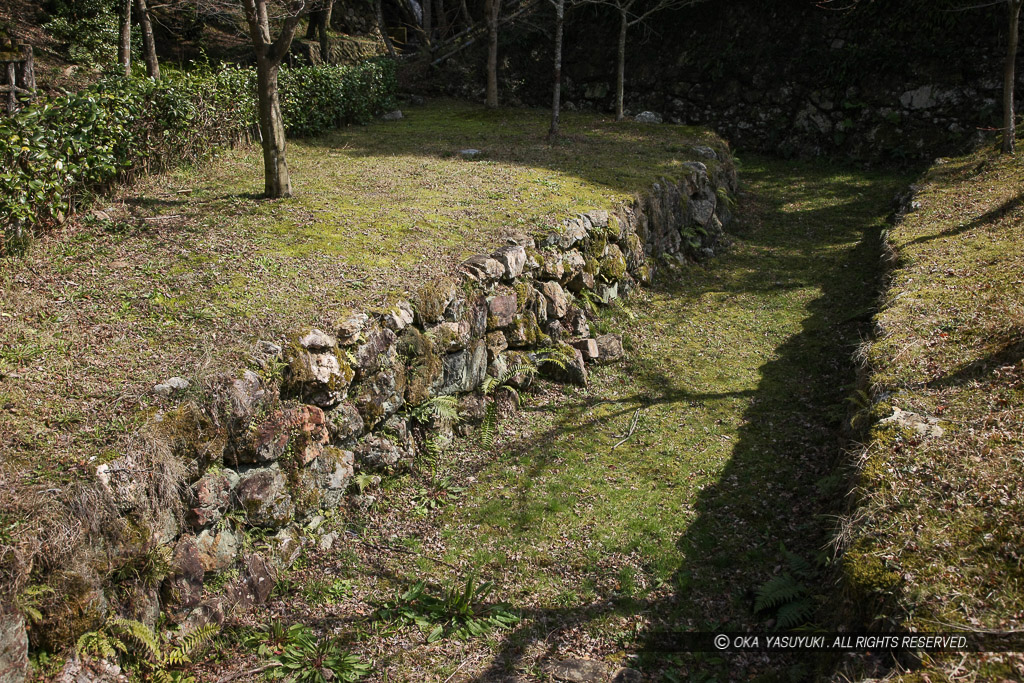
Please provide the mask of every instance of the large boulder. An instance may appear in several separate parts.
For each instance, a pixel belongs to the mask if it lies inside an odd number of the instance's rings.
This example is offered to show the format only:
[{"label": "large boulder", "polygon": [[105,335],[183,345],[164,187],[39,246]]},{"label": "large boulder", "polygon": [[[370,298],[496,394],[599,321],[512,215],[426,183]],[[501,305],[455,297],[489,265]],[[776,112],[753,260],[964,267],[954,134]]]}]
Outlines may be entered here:
[{"label": "large boulder", "polygon": [[197,481],[192,486],[192,500],[187,515],[187,520],[194,528],[201,528],[217,522],[223,515],[230,505],[232,498],[232,493],[239,480],[237,473],[233,470],[224,468],[210,469]]},{"label": "large boulder", "polygon": [[517,313],[518,303],[517,294],[514,292],[510,294],[494,296],[488,302],[487,330],[489,331],[506,327],[511,325]]},{"label": "large boulder", "polygon": [[461,351],[445,355],[442,360],[442,374],[432,388],[432,394],[437,395],[446,395],[462,393],[472,391],[480,385],[486,375],[487,363],[487,351],[485,342],[477,339],[470,347]]},{"label": "large boulder", "polygon": [[[204,572],[220,571],[228,568],[235,562],[240,546],[240,538],[233,532],[227,528],[218,530],[210,529],[202,531],[194,540],[195,550],[200,564]],[[190,537],[186,536],[179,540],[179,545],[188,541]]]},{"label": "large boulder", "polygon": [[289,490],[287,474],[275,465],[271,467],[252,469],[242,474],[235,492],[235,497],[240,508],[244,511],[247,521],[250,525],[271,528],[279,528],[291,522],[295,515],[295,505]]},{"label": "large boulder", "polygon": [[463,262],[458,268],[468,279],[487,285],[495,282],[501,278],[505,272],[505,268],[497,259],[484,255],[478,255],[470,258]]},{"label": "large boulder", "polygon": [[239,449],[236,455],[238,462],[263,464],[276,462],[287,454],[302,466],[318,457],[331,437],[324,412],[318,406],[302,405],[297,407],[279,409],[273,412],[257,428],[248,447]]},{"label": "large boulder", "polygon": [[314,329],[297,336],[284,350],[285,367],[282,384],[282,396],[293,397],[324,408],[332,407],[344,399],[355,372],[343,355],[339,351],[336,338],[319,330]]},{"label": "large boulder", "polygon": [[526,259],[526,249],[522,246],[514,245],[500,248],[491,256],[501,264],[504,270],[503,277],[506,281],[511,281],[522,275]]},{"label": "large boulder", "polygon": [[29,664],[28,655],[28,640],[24,620],[20,614],[13,612],[0,612],[0,683],[23,683],[27,678]]},{"label": "large boulder", "polygon": [[565,316],[568,306],[568,301],[566,296],[560,285],[554,281],[547,281],[540,284],[540,288],[546,301],[546,310],[548,318],[552,318],[559,319]]},{"label": "large boulder", "polygon": [[186,534],[176,543],[172,556],[169,573],[161,585],[160,593],[163,608],[170,611],[179,620],[200,603],[203,592],[205,568],[195,538]]}]

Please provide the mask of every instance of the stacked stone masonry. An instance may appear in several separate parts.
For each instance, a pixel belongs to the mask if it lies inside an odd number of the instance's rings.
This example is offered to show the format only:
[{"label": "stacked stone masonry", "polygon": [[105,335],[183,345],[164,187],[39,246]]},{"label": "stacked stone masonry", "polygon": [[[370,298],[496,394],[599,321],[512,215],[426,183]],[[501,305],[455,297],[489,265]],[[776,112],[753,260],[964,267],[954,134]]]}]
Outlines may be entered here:
[{"label": "stacked stone masonry", "polygon": [[[560,229],[541,236],[515,235],[493,253],[472,256],[459,267],[459,281],[436,281],[381,313],[346,313],[329,329],[301,329],[283,343],[259,342],[253,355],[267,372],[250,371],[215,382],[206,409],[189,402],[158,414],[142,432],[137,449],[96,469],[99,482],[124,517],[148,528],[147,539],[170,549],[171,570],[159,586],[142,586],[130,605],[103,605],[106,609],[152,623],[161,609],[187,626],[221,619],[229,604],[265,601],[278,568],[291,563],[301,543],[298,522],[316,526],[323,511],[339,507],[348,495],[356,505],[372,499],[363,489],[412,462],[428,426],[416,422],[416,408],[440,396],[457,397],[462,415],[482,417],[483,399],[478,391],[487,376],[502,377],[512,368],[557,354],[565,368],[552,365],[554,379],[587,385],[589,364],[615,361],[624,355],[619,335],[592,336],[587,312],[651,281],[658,262],[700,260],[713,255],[731,215],[724,195],[736,191],[736,175],[728,151],[703,147],[697,152],[708,163],[688,162],[680,179],[659,182],[644,196],[613,211],[596,210],[565,220]],[[160,443],[188,468],[179,510],[155,483],[161,469],[146,444]],[[238,579],[228,586],[226,600],[203,600],[204,575],[240,566]],[[266,553],[243,553],[245,528],[259,528],[272,541]],[[363,473],[359,486],[352,486],[355,474]],[[280,385],[264,379],[280,375]]]}]

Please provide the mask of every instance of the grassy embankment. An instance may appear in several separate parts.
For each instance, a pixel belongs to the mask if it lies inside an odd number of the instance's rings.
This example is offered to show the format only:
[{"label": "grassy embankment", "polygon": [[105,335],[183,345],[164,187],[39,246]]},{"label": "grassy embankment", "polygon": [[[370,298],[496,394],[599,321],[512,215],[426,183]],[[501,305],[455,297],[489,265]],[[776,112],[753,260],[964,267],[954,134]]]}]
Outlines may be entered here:
[{"label": "grassy embankment", "polygon": [[[1019,631],[1024,625],[1024,576],[1020,559],[1024,548],[1024,262],[1024,170],[1019,161],[986,151],[936,164],[920,181],[919,206],[888,234],[895,261],[892,280],[876,321],[880,337],[864,349],[875,415],[884,418],[895,408],[939,419],[944,434],[927,438],[894,426],[875,425],[865,451],[860,485],[866,500],[850,524],[852,550],[845,567],[859,596],[900,626],[927,631]],[[988,681],[1024,678],[1024,661],[1019,654],[948,655],[926,660],[923,671],[906,674],[905,680],[923,681],[972,675]]]},{"label": "grassy embankment", "polygon": [[[772,577],[792,571],[779,544],[811,565],[798,579],[804,593],[780,606],[805,604],[808,619],[826,624],[835,611],[825,551],[847,491],[835,468],[843,460],[843,428],[856,371],[851,358],[874,307],[881,268],[879,239],[892,198],[908,178],[780,162],[753,161],[742,168],[748,191],[741,197],[734,247],[711,263],[664,272],[657,286],[597,322],[598,329],[625,331],[628,361],[594,370],[589,391],[543,386],[527,396],[521,413],[505,420],[496,455],[483,454],[474,442],[463,442],[431,468],[388,482],[375,505],[329,521],[328,528],[345,531],[331,552],[310,552],[285,579],[273,603],[247,619],[264,624],[271,614],[290,622],[315,623],[342,635],[352,649],[375,661],[374,680],[544,680],[553,660],[588,657],[609,667],[637,666],[658,680],[733,678],[763,673],[810,677],[815,662],[732,654],[717,656],[664,652],[664,630],[760,630],[780,616],[778,607],[754,612],[756,592]],[[481,638],[428,643],[415,628],[396,629],[372,614],[421,579],[441,589],[461,585],[469,575],[496,583],[486,602],[507,601],[523,619],[513,631],[492,630]],[[324,587],[340,580],[347,589],[344,597],[325,598]]]},{"label": "grassy embankment", "polygon": [[[256,339],[275,339],[300,325],[325,324],[348,309],[382,305],[432,278],[448,276],[462,258],[501,243],[502,235],[555,223],[575,211],[605,207],[630,196],[697,156],[690,146],[708,141],[707,133],[694,129],[617,124],[594,115],[567,115],[565,140],[554,146],[545,143],[545,113],[538,111],[487,112],[464,104],[442,102],[408,111],[405,121],[341,130],[319,139],[291,142],[288,153],[296,196],[285,201],[261,201],[253,194],[263,186],[259,148],[228,150],[209,165],[151,177],[100,203],[110,221],[86,215],[36,241],[27,256],[0,262],[0,449],[5,453],[6,475],[27,484],[45,485],[81,468],[86,461],[116,454],[120,440],[161,403],[150,393],[154,384],[177,374],[199,386],[205,373],[243,368]],[[457,152],[470,146],[483,151],[481,160],[466,161]]]}]

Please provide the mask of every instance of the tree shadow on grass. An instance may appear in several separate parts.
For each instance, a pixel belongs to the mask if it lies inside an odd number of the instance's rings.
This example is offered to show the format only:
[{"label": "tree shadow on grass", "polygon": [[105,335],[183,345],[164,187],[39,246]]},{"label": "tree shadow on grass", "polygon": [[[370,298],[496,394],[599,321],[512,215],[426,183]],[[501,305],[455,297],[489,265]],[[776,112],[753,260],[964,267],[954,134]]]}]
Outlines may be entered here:
[{"label": "tree shadow on grass", "polygon": [[[730,255],[710,267],[730,271],[688,282],[661,282],[654,296],[679,303],[678,315],[687,315],[685,303],[713,291],[734,295],[785,287],[791,279],[816,288],[821,294],[808,304],[799,330],[774,349],[772,359],[760,366],[756,390],[693,391],[656,363],[633,363],[628,371],[635,390],[615,399],[612,410],[582,423],[577,418],[602,401],[589,396],[560,404],[554,426],[521,446],[531,454],[523,482],[540,477],[560,456],[559,434],[605,428],[611,416],[627,416],[641,406],[676,405],[682,416],[690,405],[743,400],[747,403],[727,463],[693,503],[695,513],[677,542],[671,595],[647,600],[604,594],[577,608],[534,608],[524,614],[550,631],[612,615],[643,614],[647,625],[629,646],[639,650],[638,666],[652,675],[672,671],[685,679],[705,676],[746,677],[757,673],[800,679],[813,678],[823,664],[817,658],[740,653],[681,653],[678,632],[766,630],[779,615],[772,610],[754,613],[756,591],[771,577],[787,569],[782,546],[813,564],[826,555],[836,516],[849,489],[833,474],[844,453],[845,402],[856,376],[851,358],[876,299],[882,264],[878,206],[887,206],[892,178],[870,191],[858,183],[813,185],[813,178],[790,178],[790,186],[802,186],[807,197],[823,191],[841,195],[829,207],[792,212],[794,193],[774,192],[759,198],[763,225],[747,226],[740,236],[747,244],[780,248],[783,252],[757,264]],[[846,608],[822,571],[801,581],[813,620],[827,624]],[[528,634],[509,639],[490,667],[474,680],[500,680],[517,667],[533,642]],[[524,529],[542,513],[535,495],[521,489],[516,499],[506,502]],[[686,318],[661,320],[659,333],[685,328]]]}]

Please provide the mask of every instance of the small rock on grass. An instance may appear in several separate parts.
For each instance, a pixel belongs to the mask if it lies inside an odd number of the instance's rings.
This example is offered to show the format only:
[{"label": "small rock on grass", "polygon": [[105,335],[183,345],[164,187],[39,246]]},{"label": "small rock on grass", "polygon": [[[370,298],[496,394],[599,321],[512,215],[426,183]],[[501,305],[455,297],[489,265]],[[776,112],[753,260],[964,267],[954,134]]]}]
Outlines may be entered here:
[{"label": "small rock on grass", "polygon": [[381,118],[385,121],[398,121],[404,118],[403,112],[400,110],[394,110],[384,114]]},{"label": "small rock on grass", "polygon": [[179,377],[171,377],[164,382],[154,386],[154,391],[157,395],[167,397],[177,391],[183,391],[189,387],[189,382],[183,378]]},{"label": "small rock on grass", "polygon": [[459,155],[467,159],[474,159],[478,157],[482,154],[482,150],[471,148],[467,148],[459,151]]},{"label": "small rock on grass", "polygon": [[609,672],[605,664],[596,660],[580,659],[568,659],[554,662],[551,666],[551,674],[554,679],[574,683],[593,683],[606,680]]}]

